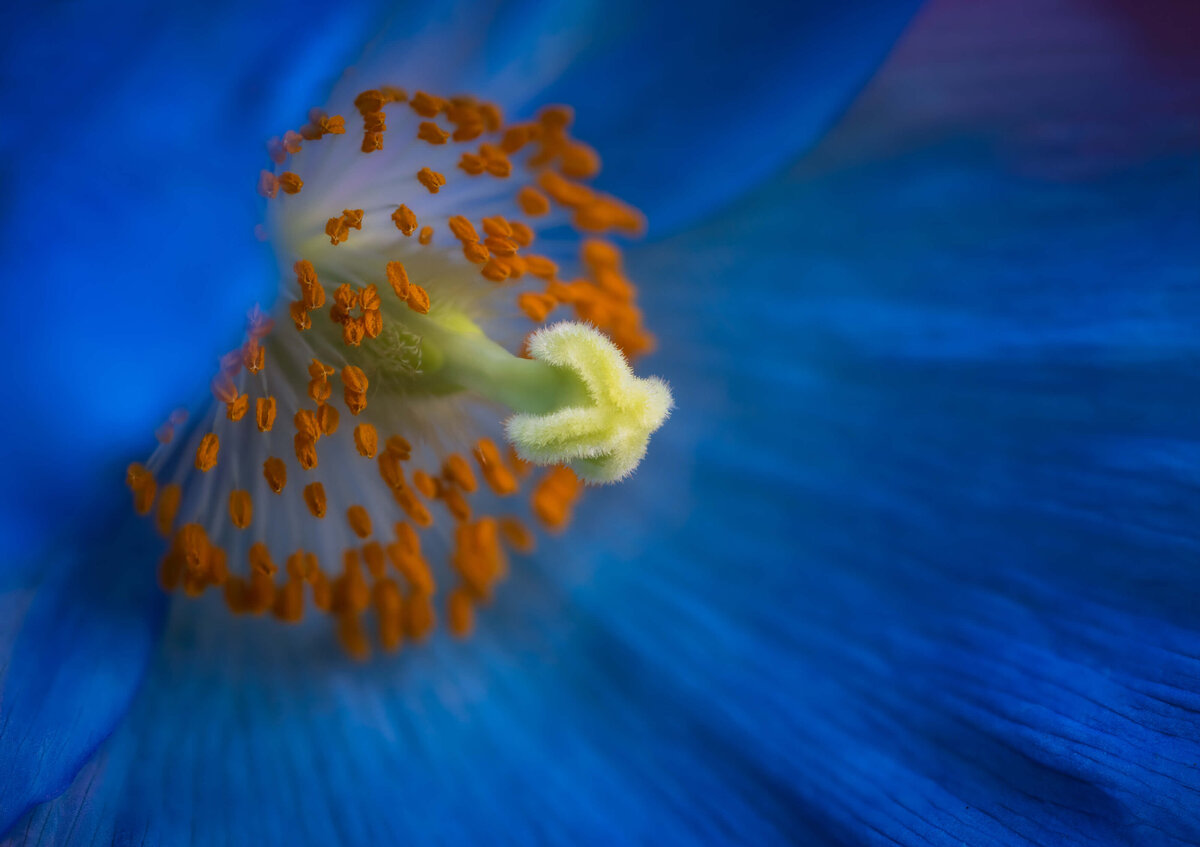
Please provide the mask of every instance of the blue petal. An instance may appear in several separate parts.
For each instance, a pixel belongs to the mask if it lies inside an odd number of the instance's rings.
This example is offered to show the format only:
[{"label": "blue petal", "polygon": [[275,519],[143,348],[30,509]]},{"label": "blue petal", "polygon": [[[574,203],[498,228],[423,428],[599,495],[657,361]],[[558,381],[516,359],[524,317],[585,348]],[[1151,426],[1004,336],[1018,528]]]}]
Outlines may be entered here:
[{"label": "blue petal", "polygon": [[124,514],[113,520],[104,536],[69,548],[50,559],[40,581],[33,585],[7,580],[0,591],[0,659],[0,833],[6,830],[32,805],[58,795],[119,721],[136,691],[160,631],[165,599],[155,582],[152,562],[159,543],[148,539],[146,529]]},{"label": "blue petal", "polygon": [[576,106],[578,135],[602,152],[605,170],[599,184],[647,212],[652,234],[667,234],[740,196],[819,140],[876,68],[918,6],[918,0],[866,0],[832,3],[821,0],[789,0],[741,5],[715,0],[681,6],[671,3],[631,3],[602,3],[586,46],[564,75],[542,96]]},{"label": "blue petal", "polygon": [[[817,154],[785,179],[705,227],[633,257],[638,278],[663,280],[647,290],[649,314],[668,317],[656,369],[672,377],[681,406],[633,487],[600,494],[567,547],[553,546],[505,587],[478,640],[359,670],[247,621],[215,629],[198,608],[183,609],[129,718],[63,796],[28,815],[18,833],[36,844],[115,840],[264,842],[461,841],[912,843],[1193,843],[1200,837],[1195,716],[1200,665],[1195,486],[1196,232],[1199,165],[1179,83],[1114,95],[1106,57],[1139,60],[1117,19],[1059,28],[965,20],[979,40],[960,54],[937,53],[964,18],[931,16],[918,38]],[[1036,81],[1000,115],[977,102],[1012,66]],[[1090,121],[1046,126],[1083,102]]]}]

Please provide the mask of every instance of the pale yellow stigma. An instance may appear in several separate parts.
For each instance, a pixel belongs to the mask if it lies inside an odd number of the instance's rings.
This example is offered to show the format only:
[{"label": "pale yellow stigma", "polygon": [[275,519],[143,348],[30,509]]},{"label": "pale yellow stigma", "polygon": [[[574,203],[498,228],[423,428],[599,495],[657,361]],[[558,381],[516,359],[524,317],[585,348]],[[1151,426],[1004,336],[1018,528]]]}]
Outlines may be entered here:
[{"label": "pale yellow stigma", "polygon": [[527,345],[532,358],[573,372],[587,389],[587,402],[577,402],[544,414],[516,414],[508,420],[504,429],[524,460],[540,464],[566,463],[584,480],[600,483],[614,482],[631,474],[645,455],[649,438],[665,421],[673,404],[668,386],[658,378],[637,378],[618,348],[600,332],[584,324],[563,322],[535,332]]}]

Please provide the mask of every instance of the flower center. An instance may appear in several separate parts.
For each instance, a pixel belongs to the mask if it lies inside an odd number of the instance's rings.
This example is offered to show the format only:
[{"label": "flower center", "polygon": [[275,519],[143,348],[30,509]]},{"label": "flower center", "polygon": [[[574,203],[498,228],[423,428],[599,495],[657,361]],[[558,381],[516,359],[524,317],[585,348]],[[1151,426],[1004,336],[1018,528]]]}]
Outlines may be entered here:
[{"label": "flower center", "polygon": [[[126,472],[138,514],[151,514],[170,543],[159,570],[163,587],[198,597],[218,588],[229,611],[297,623],[309,606],[332,617],[343,646],[355,657],[368,656],[372,639],[389,651],[434,629],[439,582],[452,579],[444,609],[452,633],[466,635],[508,567],[508,556],[533,550],[532,522],[554,532],[566,526],[585,481],[610,482],[632,473],[672,405],[664,382],[635,377],[627,361],[653,347],[616,245],[600,236],[641,231],[641,214],[584,183],[600,170],[596,152],[569,136],[571,113],[562,107],[545,108],[534,121],[506,123],[495,106],[467,97],[444,98],[383,87],[361,93],[354,102],[363,131],[358,145],[345,118],[313,110],[306,125],[268,144],[275,168],[259,175],[259,192],[270,201],[263,237],[271,239],[287,272],[274,316],[251,310],[244,345],[222,358],[211,388],[218,404],[192,424],[178,411],[158,430],[159,449]],[[562,322],[529,332],[560,308],[584,323]],[[574,267],[579,276],[564,280],[562,267]]]}]

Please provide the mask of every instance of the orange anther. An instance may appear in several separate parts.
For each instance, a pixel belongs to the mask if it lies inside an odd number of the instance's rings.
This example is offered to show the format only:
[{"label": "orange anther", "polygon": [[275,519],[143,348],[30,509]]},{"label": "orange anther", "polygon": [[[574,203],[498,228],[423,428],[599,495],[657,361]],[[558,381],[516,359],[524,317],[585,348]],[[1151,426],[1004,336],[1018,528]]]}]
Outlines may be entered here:
[{"label": "orange anther", "polygon": [[377,451],[378,439],[374,426],[368,423],[360,423],[354,428],[353,436],[356,448],[359,454],[369,459],[375,457]]},{"label": "orange anther", "polygon": [[580,492],[581,484],[573,472],[564,465],[551,469],[535,488],[531,500],[532,511],[544,525],[553,530],[561,529],[569,521],[572,507]]},{"label": "orange anther", "polygon": [[603,268],[618,269],[621,263],[621,254],[618,248],[609,242],[597,239],[588,239],[583,242],[581,249],[581,258],[584,264],[594,272]]},{"label": "orange anther", "polygon": [[466,123],[456,128],[452,137],[455,142],[467,142],[479,137],[484,131],[483,123],[475,122]]},{"label": "orange anther", "polygon": [[387,98],[387,102],[403,103],[408,99],[406,91],[401,88],[389,85],[381,85],[379,91]]},{"label": "orange anther", "polygon": [[404,437],[397,435],[387,437],[385,445],[385,450],[394,455],[402,461],[410,458],[412,449],[411,445]]},{"label": "orange anther", "polygon": [[329,218],[325,228],[325,234],[329,236],[332,244],[335,246],[348,238],[348,228],[341,216]]},{"label": "orange anther", "polygon": [[343,383],[347,390],[356,393],[363,393],[367,391],[369,383],[365,373],[361,368],[351,365],[347,365],[342,369],[341,376]]},{"label": "orange anther", "polygon": [[237,489],[230,492],[229,503],[229,513],[232,524],[240,529],[245,529],[251,524],[253,513],[253,507],[249,492],[242,489]]},{"label": "orange anther", "polygon": [[414,639],[423,639],[433,630],[436,624],[436,616],[431,599],[428,595],[416,593],[406,598],[404,615],[407,634]]},{"label": "orange anther", "polygon": [[127,466],[126,483],[134,494],[134,510],[139,515],[147,515],[152,508],[157,488],[157,484],[151,472],[139,463],[135,462]]},{"label": "orange anther", "polygon": [[207,472],[216,466],[219,449],[219,439],[215,433],[208,433],[202,439],[195,456],[195,467],[202,472]]},{"label": "orange anther", "polygon": [[322,363],[319,359],[313,358],[308,366],[307,371],[310,377],[314,378],[321,378],[331,376],[336,372],[336,367]]},{"label": "orange anther", "polygon": [[297,578],[292,577],[275,594],[272,609],[274,617],[284,623],[295,623],[303,619],[304,604],[303,583]]},{"label": "orange anther", "polygon": [[503,217],[498,215],[483,218],[482,222],[486,236],[510,238],[513,234],[512,227]]},{"label": "orange anther", "polygon": [[481,269],[481,274],[487,279],[494,282],[502,282],[510,276],[509,265],[492,257]]},{"label": "orange anther", "polygon": [[410,283],[407,273],[401,262],[397,261],[389,261],[386,266],[386,274],[390,285],[398,298],[406,301],[409,295]]},{"label": "orange anther", "polygon": [[278,182],[279,188],[289,195],[298,194],[303,186],[303,180],[296,174],[292,172],[283,172],[278,178]]},{"label": "orange anther", "polygon": [[371,519],[365,509],[360,505],[351,505],[347,512],[347,520],[353,532],[359,537],[364,539],[370,536],[372,531]]},{"label": "orange anther", "polygon": [[416,470],[413,474],[413,482],[416,489],[426,498],[434,498],[437,492],[437,484],[433,478],[429,474],[422,470]]},{"label": "orange anther", "polygon": [[310,409],[299,409],[294,416],[294,423],[298,434],[302,434],[305,438],[315,442],[321,436],[321,430],[315,412]]},{"label": "orange anther", "polygon": [[265,543],[259,540],[249,548],[248,555],[249,564],[252,572],[274,577],[278,570]]},{"label": "orange anther", "polygon": [[348,655],[357,661],[366,661],[370,656],[370,644],[360,616],[348,613],[338,614],[337,634],[339,642]]},{"label": "orange anther", "polygon": [[502,115],[499,108],[494,103],[481,103],[478,110],[487,132],[496,132],[502,127]]},{"label": "orange anther", "polygon": [[243,363],[249,373],[259,373],[265,366],[265,349],[259,342],[257,338],[251,336],[243,346],[242,351]]},{"label": "orange anther", "polygon": [[474,176],[482,175],[486,168],[486,162],[482,157],[469,153],[463,153],[458,164],[459,168],[469,175]]},{"label": "orange anther", "polygon": [[517,248],[517,244],[511,239],[501,236],[492,236],[487,238],[484,242],[492,254],[503,257],[507,257],[515,255]]},{"label": "orange anther", "polygon": [[314,278],[310,284],[301,283],[302,291],[302,298],[305,308],[310,310],[319,309],[324,306],[326,298],[324,287]]},{"label": "orange anther", "polygon": [[363,310],[378,310],[381,306],[381,301],[376,284],[369,284],[365,287],[360,289],[359,296],[359,301],[360,305]]},{"label": "orange anther", "polygon": [[445,477],[469,493],[477,490],[477,482],[469,464],[461,455],[455,453],[447,456],[443,463],[442,472]]},{"label": "orange anther", "polygon": [[558,272],[558,267],[556,263],[546,257],[537,255],[523,255],[526,270],[534,276],[548,280],[555,278]]},{"label": "orange anther", "polygon": [[431,242],[434,232],[433,227],[429,226],[426,226],[421,229],[418,238],[419,243],[424,246],[427,245]]},{"label": "orange anther", "polygon": [[499,526],[501,534],[510,548],[522,553],[531,553],[535,547],[535,538],[532,532],[517,518],[509,516],[501,519]]},{"label": "orange anther", "polygon": [[322,131],[328,134],[345,134],[344,116],[336,115],[320,119],[318,125]]},{"label": "orange anther", "polygon": [[316,414],[316,419],[322,434],[326,436],[331,436],[335,434],[339,427],[340,419],[340,415],[337,409],[333,405],[326,403],[321,403],[318,407]]},{"label": "orange anther", "polygon": [[258,398],[256,401],[256,420],[257,426],[260,432],[268,432],[272,429],[276,415],[276,401],[274,397],[269,396],[264,398]]},{"label": "orange anther", "polygon": [[600,170],[600,159],[596,151],[589,146],[580,142],[570,142],[560,152],[560,170],[566,176],[579,179],[586,179],[595,176]]},{"label": "orange anther", "polygon": [[347,313],[359,305],[359,293],[353,288],[349,284],[343,283],[334,291],[334,301],[337,307]]},{"label": "orange anther", "polygon": [[364,132],[362,144],[360,149],[364,153],[370,153],[383,149],[383,134],[379,131]]},{"label": "orange anther", "polygon": [[323,375],[309,381],[308,386],[308,394],[311,399],[318,404],[323,403],[328,400],[332,392],[332,388],[327,378]]},{"label": "orange anther", "polygon": [[421,314],[427,314],[431,307],[429,296],[425,289],[422,286],[413,284],[410,287],[407,303],[410,309]]},{"label": "orange anther", "polygon": [[287,557],[285,561],[285,572],[289,579],[303,580],[305,573],[305,555],[303,551],[298,550]]},{"label": "orange anther", "polygon": [[174,540],[176,549],[183,559],[184,566],[187,571],[193,573],[203,573],[207,568],[209,560],[210,546],[206,531],[202,525],[195,523],[189,523],[180,528]]},{"label": "orange anther", "polygon": [[495,157],[486,159],[485,167],[489,174],[501,178],[505,178],[510,176],[512,168],[511,163],[506,157]]},{"label": "orange anther", "polygon": [[355,108],[361,113],[366,113],[377,112],[390,101],[382,91],[374,89],[361,92],[355,99],[354,104]]},{"label": "orange anther", "polygon": [[441,174],[432,170],[427,167],[423,167],[417,174],[418,181],[432,194],[438,193],[441,187],[446,184],[445,177]]},{"label": "orange anther", "polygon": [[299,432],[294,435],[294,449],[297,460],[301,467],[306,470],[311,470],[317,466],[318,460],[315,440]]},{"label": "orange anther", "polygon": [[469,242],[463,244],[463,254],[469,261],[475,264],[485,264],[491,256],[487,248],[481,244],[474,242]]},{"label": "orange anther", "polygon": [[443,501],[454,518],[460,521],[466,521],[470,519],[471,515],[471,509],[462,493],[458,488],[450,486],[445,486],[441,493]]},{"label": "orange anther", "polygon": [[394,499],[412,521],[422,527],[430,527],[433,522],[432,516],[425,504],[417,498],[407,488],[394,488],[392,491]]},{"label": "orange anther", "polygon": [[344,400],[351,414],[356,416],[364,410],[367,404],[366,395],[350,392],[348,389],[344,391]]},{"label": "orange anther", "polygon": [[181,502],[182,494],[182,489],[180,485],[174,483],[164,486],[159,497],[155,518],[157,531],[165,537],[169,536]]},{"label": "orange anther", "polygon": [[370,541],[362,547],[362,555],[367,567],[368,572],[376,579],[382,579],[386,577],[386,558],[382,545],[377,541]]},{"label": "orange anther", "polygon": [[393,212],[391,217],[397,228],[406,236],[410,236],[417,230],[417,219],[414,213],[406,205],[402,205]]},{"label": "orange anther", "polygon": [[316,518],[324,518],[326,511],[326,497],[324,488],[322,482],[313,482],[306,486],[303,491],[303,498],[311,514]]},{"label": "orange anther", "polygon": [[401,460],[398,455],[386,449],[384,452],[379,454],[378,461],[380,476],[388,487],[394,490],[403,489],[405,485],[403,470],[400,464]]},{"label": "orange anther", "polygon": [[285,150],[289,153],[294,154],[298,152],[302,149],[302,138],[296,131],[288,130],[283,134],[282,143]]},{"label": "orange anther", "polygon": [[343,551],[343,573],[333,583],[332,609],[336,612],[348,611],[359,612],[363,611],[369,606],[370,594],[360,563],[358,551],[351,548]]},{"label": "orange anther", "polygon": [[397,542],[406,553],[415,556],[420,556],[421,550],[419,537],[414,529],[408,524],[401,521],[394,524],[394,530],[397,537]]},{"label": "orange anther", "polygon": [[369,339],[375,339],[382,333],[383,325],[381,310],[372,310],[364,311],[361,320],[364,336]]},{"label": "orange anther", "polygon": [[530,186],[525,186],[518,192],[517,201],[523,211],[530,216],[540,216],[549,212],[549,202],[546,196],[536,189]]},{"label": "orange anther", "polygon": [[343,342],[348,346],[352,346],[356,347],[360,345],[366,333],[365,323],[362,318],[354,318],[352,317],[345,320],[342,324],[342,330]]},{"label": "orange anther", "polygon": [[420,117],[433,118],[447,106],[447,102],[441,98],[434,96],[422,91],[419,91],[415,93],[410,102],[410,106]]},{"label": "orange anther", "polygon": [[559,302],[552,296],[545,294],[533,292],[525,292],[517,296],[518,306],[531,320],[542,323]]},{"label": "orange anther", "polygon": [[324,612],[329,612],[332,606],[332,588],[329,579],[323,572],[317,571],[309,580],[312,586],[313,603],[316,608]]},{"label": "orange anther", "polygon": [[290,302],[289,309],[289,313],[295,324],[297,330],[302,331],[311,328],[311,320],[304,302],[301,300]]},{"label": "orange anther", "polygon": [[382,133],[387,130],[386,123],[386,117],[382,111],[367,112],[362,115],[364,123],[364,131],[369,134],[374,133]]},{"label": "orange anther", "polygon": [[227,418],[232,421],[240,421],[245,415],[248,410],[249,404],[249,395],[241,394],[227,404]]},{"label": "orange anther", "polygon": [[272,199],[276,197],[279,189],[279,180],[270,171],[262,170],[259,177],[257,188],[259,194],[265,198]]},{"label": "orange anther", "polygon": [[382,579],[376,583],[372,590],[372,603],[376,611],[379,640],[384,650],[395,651],[402,645],[404,626],[403,616],[404,602],[398,586],[391,579]]},{"label": "orange anther", "polygon": [[450,217],[448,223],[452,233],[461,241],[470,243],[479,241],[479,237],[477,232],[474,227],[468,219],[460,215]]},{"label": "orange anther", "polygon": [[517,491],[518,487],[517,481],[510,470],[503,462],[496,446],[492,440],[485,438],[479,440],[473,453],[486,482],[494,493],[501,496],[511,495]]},{"label": "orange anther", "polygon": [[420,122],[418,129],[418,138],[432,144],[437,145],[445,144],[450,137],[450,133],[443,130],[434,123],[430,121]]},{"label": "orange anther", "polygon": [[534,234],[529,226],[521,222],[511,222],[512,236],[513,240],[523,247],[527,247],[531,245],[534,239]]},{"label": "orange anther", "polygon": [[447,612],[449,629],[454,636],[461,639],[470,635],[474,626],[474,606],[471,598],[467,592],[461,588],[456,588],[450,594],[448,598]]},{"label": "orange anther", "polygon": [[283,490],[286,484],[287,475],[285,463],[280,459],[276,457],[269,457],[264,463],[263,467],[264,477],[272,491],[276,494],[280,494]]}]

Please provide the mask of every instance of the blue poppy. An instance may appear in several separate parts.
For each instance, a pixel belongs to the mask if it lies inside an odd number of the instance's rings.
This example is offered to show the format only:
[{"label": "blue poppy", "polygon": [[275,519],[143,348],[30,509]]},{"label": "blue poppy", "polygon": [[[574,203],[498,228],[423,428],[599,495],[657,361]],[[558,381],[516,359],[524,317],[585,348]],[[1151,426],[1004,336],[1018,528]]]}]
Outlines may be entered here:
[{"label": "blue poppy", "polygon": [[[393,13],[383,7],[290,9],[287,20],[238,8],[134,9],[125,21],[90,6],[23,10],[7,37],[4,147],[10,197],[1,243],[8,267],[19,413],[9,416],[0,656],[0,826],[14,843],[366,842],[1173,844],[1198,842],[1197,645],[1190,423],[1199,207],[1197,12],[1171,3],[1047,6],[1029,2],[929,4],[864,91],[860,87],[909,21],[912,4],[793,4],[762,10],[491,7]],[[487,94],[517,113],[552,100],[576,105],[579,132],[606,156],[601,186],[642,205],[651,236],[626,256],[661,344],[648,367],[670,379],[679,407],[630,484],[597,493],[569,533],[520,563],[468,642],[436,639],[393,660],[351,664],[325,638],[282,635],[259,620],[216,618],[194,603],[168,604],[152,579],[156,542],[110,507],[125,461],[232,335],[227,316],[270,294],[271,259],[248,235],[260,211],[246,189],[259,168],[251,140],[287,124],[381,31],[361,63]]]}]

